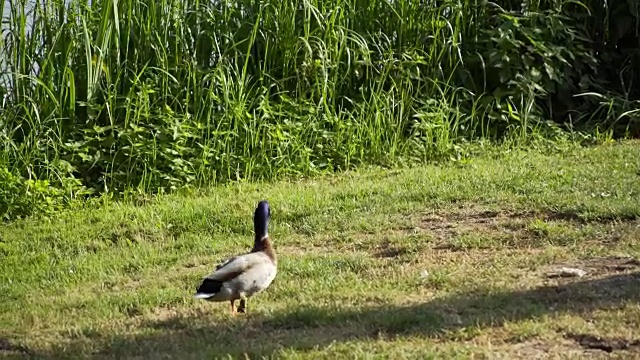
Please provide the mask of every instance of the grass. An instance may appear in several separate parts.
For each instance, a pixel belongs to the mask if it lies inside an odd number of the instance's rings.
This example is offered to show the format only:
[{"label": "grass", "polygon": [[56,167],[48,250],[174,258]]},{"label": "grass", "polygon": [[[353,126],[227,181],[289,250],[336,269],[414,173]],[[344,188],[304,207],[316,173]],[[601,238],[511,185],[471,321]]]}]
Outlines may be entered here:
[{"label": "grass", "polygon": [[[561,154],[515,151],[482,156],[466,162],[391,170],[371,169],[308,180],[222,186],[190,194],[174,194],[65,211],[49,219],[25,219],[0,227],[0,356],[47,358],[91,357],[104,358],[200,358],[225,357],[330,358],[339,357],[384,358],[409,358],[501,356],[523,358],[546,354],[564,358],[611,353],[620,356],[638,356],[640,333],[640,262],[640,190],[640,143],[636,141],[569,150]],[[248,302],[248,315],[230,318],[227,306],[191,299],[198,281],[218,262],[251,246],[251,213],[258,199],[267,198],[274,208],[270,231],[280,260],[280,272],[271,288]],[[589,272],[583,278],[555,278],[547,276],[561,266],[576,266]]]}]

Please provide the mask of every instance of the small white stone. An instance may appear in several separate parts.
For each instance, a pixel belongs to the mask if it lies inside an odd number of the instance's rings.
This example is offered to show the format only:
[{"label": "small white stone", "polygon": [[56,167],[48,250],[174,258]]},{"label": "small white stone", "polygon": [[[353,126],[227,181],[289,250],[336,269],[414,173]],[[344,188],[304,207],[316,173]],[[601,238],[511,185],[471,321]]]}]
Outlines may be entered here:
[{"label": "small white stone", "polygon": [[427,270],[423,270],[420,272],[420,276],[422,279],[426,279],[429,275],[428,271]]}]

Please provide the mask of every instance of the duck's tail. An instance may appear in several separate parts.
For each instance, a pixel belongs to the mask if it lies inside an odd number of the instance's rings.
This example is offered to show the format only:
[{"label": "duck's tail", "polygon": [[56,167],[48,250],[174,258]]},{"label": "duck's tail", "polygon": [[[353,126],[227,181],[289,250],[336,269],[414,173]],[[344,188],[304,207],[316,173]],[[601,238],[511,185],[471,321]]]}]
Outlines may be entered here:
[{"label": "duck's tail", "polygon": [[208,279],[204,279],[203,281],[197,289],[194,297],[197,299],[207,299],[212,297],[216,295],[221,289],[223,284],[221,281],[217,280]]}]

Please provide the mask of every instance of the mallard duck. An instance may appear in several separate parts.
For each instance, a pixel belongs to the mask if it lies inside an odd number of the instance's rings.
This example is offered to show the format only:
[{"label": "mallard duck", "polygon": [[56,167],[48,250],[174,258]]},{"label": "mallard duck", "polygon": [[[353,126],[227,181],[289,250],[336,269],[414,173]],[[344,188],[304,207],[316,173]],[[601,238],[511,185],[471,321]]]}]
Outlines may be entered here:
[{"label": "mallard duck", "polygon": [[[246,303],[248,298],[265,290],[273,281],[277,272],[277,259],[268,234],[268,223],[270,215],[270,209],[268,201],[260,201],[254,213],[254,228],[255,236],[253,249],[248,253],[230,258],[218,265],[214,271],[203,279],[196,291],[195,298],[215,302],[230,301],[232,315],[238,313],[246,313]],[[239,299],[241,301],[237,310],[234,302]]]}]

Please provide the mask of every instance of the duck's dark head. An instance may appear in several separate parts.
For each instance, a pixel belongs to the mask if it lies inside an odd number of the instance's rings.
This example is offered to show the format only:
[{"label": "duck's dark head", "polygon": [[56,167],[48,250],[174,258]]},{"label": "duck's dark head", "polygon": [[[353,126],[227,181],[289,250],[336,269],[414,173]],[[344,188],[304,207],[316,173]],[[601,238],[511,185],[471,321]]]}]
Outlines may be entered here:
[{"label": "duck's dark head", "polygon": [[268,225],[270,214],[270,210],[269,203],[265,200],[259,202],[255,210],[254,215],[254,226],[255,238],[256,242],[257,242],[268,236]]}]

